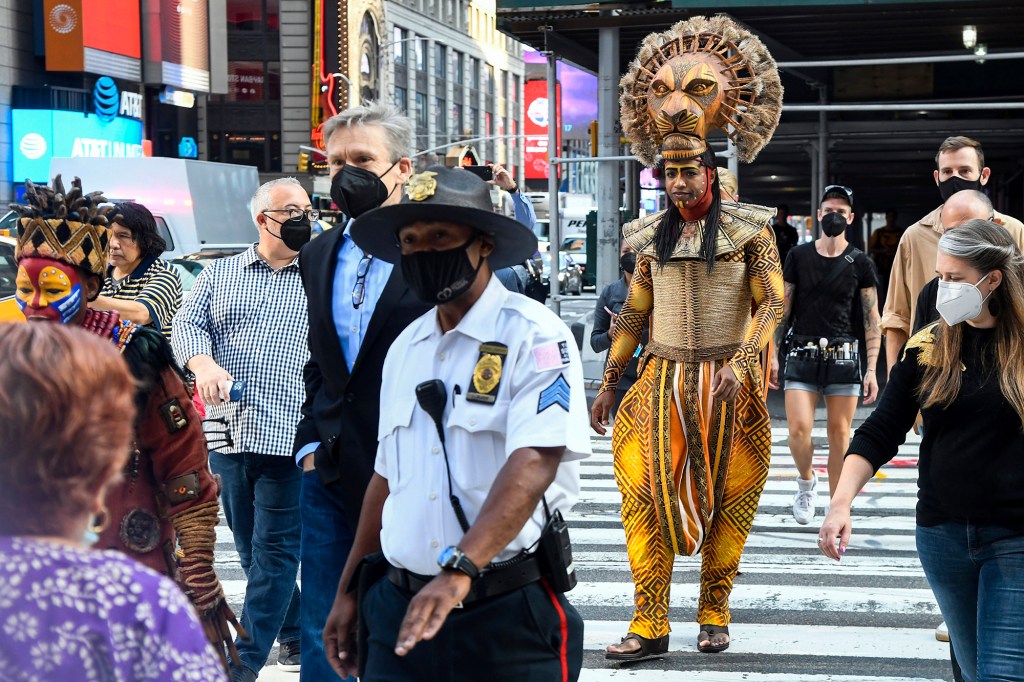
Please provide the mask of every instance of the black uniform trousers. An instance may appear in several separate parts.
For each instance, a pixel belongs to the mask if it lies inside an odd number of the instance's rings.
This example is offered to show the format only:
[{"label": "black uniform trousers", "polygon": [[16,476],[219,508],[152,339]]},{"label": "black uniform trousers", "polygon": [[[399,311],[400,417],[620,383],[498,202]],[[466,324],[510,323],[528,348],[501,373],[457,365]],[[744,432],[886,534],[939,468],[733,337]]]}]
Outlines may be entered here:
[{"label": "black uniform trousers", "polygon": [[420,641],[405,657],[398,657],[394,651],[400,626],[413,595],[384,578],[372,586],[366,594],[360,611],[368,630],[368,652],[362,682],[558,682],[575,682],[581,673],[583,650],[583,620],[564,595],[553,592],[543,580],[516,590],[452,610],[438,634],[431,640]]}]

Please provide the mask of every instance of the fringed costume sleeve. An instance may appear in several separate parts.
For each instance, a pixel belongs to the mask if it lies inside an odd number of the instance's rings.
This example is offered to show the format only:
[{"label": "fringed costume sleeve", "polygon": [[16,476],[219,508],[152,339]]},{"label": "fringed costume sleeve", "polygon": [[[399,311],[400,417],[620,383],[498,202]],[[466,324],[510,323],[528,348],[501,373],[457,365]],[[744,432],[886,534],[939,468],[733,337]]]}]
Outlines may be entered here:
[{"label": "fringed costume sleeve", "polygon": [[223,659],[225,646],[237,658],[228,622],[239,628],[237,621],[228,605],[221,585],[214,571],[215,528],[218,523],[218,497],[217,484],[209,468],[207,447],[199,416],[175,367],[165,365],[149,393],[148,403],[137,428],[139,448],[148,453],[159,498],[166,506],[166,514],[174,527],[179,547],[177,581],[198,612],[206,635]]},{"label": "fringed costume sleeve", "polygon": [[605,367],[603,384],[599,392],[614,391],[624,369],[636,351],[643,338],[653,305],[652,259],[648,256],[638,255],[635,269],[627,297],[622,309],[610,331],[611,345]]},{"label": "fringed costume sleeve", "polygon": [[759,354],[770,340],[782,318],[784,294],[783,276],[778,252],[770,227],[766,227],[744,246],[749,284],[756,305],[756,309],[742,343],[729,362],[738,379],[743,383],[759,364]]}]

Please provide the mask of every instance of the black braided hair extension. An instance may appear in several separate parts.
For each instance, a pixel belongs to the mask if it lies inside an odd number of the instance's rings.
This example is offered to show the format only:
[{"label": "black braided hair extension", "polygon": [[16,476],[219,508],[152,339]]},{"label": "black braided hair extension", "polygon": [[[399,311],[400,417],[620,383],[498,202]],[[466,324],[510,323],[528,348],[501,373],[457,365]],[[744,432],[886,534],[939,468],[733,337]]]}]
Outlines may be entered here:
[{"label": "black braided hair extension", "polygon": [[720,182],[718,177],[716,156],[712,147],[708,144],[705,152],[701,158],[701,164],[714,171],[714,178],[710,190],[712,194],[712,201],[705,218],[704,231],[699,256],[706,261],[708,274],[712,272],[716,253],[717,236],[721,210]]},{"label": "black braided hair extension", "polygon": [[682,217],[674,205],[670,205],[661,218],[655,231],[653,239],[659,267],[663,267],[670,260],[682,231],[683,223]]}]

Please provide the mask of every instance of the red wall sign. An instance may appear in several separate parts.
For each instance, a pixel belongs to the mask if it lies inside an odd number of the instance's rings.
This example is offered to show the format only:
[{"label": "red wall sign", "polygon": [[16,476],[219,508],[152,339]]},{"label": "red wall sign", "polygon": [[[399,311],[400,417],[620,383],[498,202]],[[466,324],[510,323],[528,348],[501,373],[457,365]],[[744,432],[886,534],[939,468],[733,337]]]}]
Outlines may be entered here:
[{"label": "red wall sign", "polygon": [[[525,179],[545,179],[549,177],[548,148],[548,115],[549,111],[547,90],[548,85],[546,80],[529,80],[524,83],[524,95],[525,113],[523,131],[527,137],[525,141]],[[556,112],[557,138],[560,149],[561,143],[561,87],[556,83]]]}]

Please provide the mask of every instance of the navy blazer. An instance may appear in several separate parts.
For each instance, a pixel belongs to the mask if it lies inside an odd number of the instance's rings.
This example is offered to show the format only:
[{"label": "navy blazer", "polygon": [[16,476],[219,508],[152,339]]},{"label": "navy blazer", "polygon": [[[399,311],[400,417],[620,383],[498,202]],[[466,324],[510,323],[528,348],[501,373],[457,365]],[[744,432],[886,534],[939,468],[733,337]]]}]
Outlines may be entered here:
[{"label": "navy blazer", "polygon": [[340,226],[324,233],[302,248],[298,259],[308,306],[310,358],[304,369],[305,397],[295,439],[294,452],[310,443],[319,441],[321,445],[314,453],[316,470],[325,486],[338,492],[354,532],[365,492],[373,473],[376,452],[382,370],[387,353],[394,340],[411,322],[431,308],[408,289],[399,267],[394,268],[376,305],[364,339],[350,374],[333,318],[332,295],[340,241],[344,233]]}]

